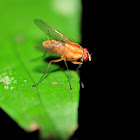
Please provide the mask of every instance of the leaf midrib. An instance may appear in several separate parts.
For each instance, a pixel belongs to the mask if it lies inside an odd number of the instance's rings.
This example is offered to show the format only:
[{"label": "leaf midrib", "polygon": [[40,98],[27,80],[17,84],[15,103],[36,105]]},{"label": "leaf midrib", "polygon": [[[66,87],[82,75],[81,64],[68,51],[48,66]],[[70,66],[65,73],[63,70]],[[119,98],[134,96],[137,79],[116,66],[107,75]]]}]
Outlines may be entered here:
[{"label": "leaf midrib", "polygon": [[[35,81],[28,70],[21,58],[19,54],[20,54],[17,49],[16,46],[17,45],[12,45],[15,46],[11,48],[13,48],[13,52],[14,52],[18,60],[20,65],[22,66],[20,67],[24,67],[23,68],[27,74],[33,82],[34,85],[35,83]],[[46,107],[44,105],[40,96],[40,93],[38,89],[37,90],[37,85],[36,87],[33,87],[36,89],[36,93],[38,97],[40,104],[45,113],[47,119],[48,117],[50,121],[51,119],[51,123],[54,130],[55,129],[56,132],[59,133],[59,129],[57,129],[55,124],[53,122],[50,116],[49,117],[49,113],[47,111]],[[47,126],[47,121],[46,124]]]}]

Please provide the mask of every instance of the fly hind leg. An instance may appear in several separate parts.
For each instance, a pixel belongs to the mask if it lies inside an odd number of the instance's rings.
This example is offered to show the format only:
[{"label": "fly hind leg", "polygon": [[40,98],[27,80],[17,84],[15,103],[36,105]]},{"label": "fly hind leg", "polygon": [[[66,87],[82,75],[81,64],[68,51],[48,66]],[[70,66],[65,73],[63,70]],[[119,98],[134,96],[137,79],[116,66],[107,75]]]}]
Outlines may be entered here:
[{"label": "fly hind leg", "polygon": [[39,84],[42,79],[47,72],[49,67],[50,67],[51,63],[54,63],[59,62],[63,60],[63,58],[59,58],[61,59],[52,60],[50,61],[47,68],[45,72],[42,76],[38,82],[31,86],[31,88]]}]

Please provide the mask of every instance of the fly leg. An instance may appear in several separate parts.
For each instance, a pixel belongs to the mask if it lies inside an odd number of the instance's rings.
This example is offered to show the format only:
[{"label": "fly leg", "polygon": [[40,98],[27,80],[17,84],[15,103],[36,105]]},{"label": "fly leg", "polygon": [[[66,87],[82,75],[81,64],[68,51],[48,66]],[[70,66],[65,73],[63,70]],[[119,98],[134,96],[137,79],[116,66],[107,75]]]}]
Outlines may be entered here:
[{"label": "fly leg", "polygon": [[40,59],[41,59],[41,58],[46,56],[47,51],[45,50],[44,54],[42,55],[44,56],[40,56],[36,58],[28,60],[31,62],[36,61]]},{"label": "fly leg", "polygon": [[65,64],[67,68],[69,78],[70,90],[72,91],[71,83],[70,78],[70,74],[68,66],[66,60],[64,59]]},{"label": "fly leg", "polygon": [[42,79],[47,72],[49,67],[50,67],[51,63],[54,63],[59,62],[63,60],[63,58],[62,58],[55,60],[51,60],[49,63],[47,68],[45,72],[42,76],[38,82],[31,86],[31,88],[39,84]]},{"label": "fly leg", "polygon": [[[76,70],[77,70],[77,72],[80,79],[80,74],[79,74],[78,70],[81,66],[83,63],[82,62],[72,61],[70,61],[74,64],[79,64],[79,65]],[[84,89],[84,84],[81,80],[81,78],[80,80],[82,89],[83,87]]]},{"label": "fly leg", "polygon": [[76,70],[78,70],[81,66],[83,63],[82,62],[72,61],[70,61],[74,64],[79,64],[79,65]]},{"label": "fly leg", "polygon": [[47,51],[46,49],[43,55],[44,58],[46,55]]}]

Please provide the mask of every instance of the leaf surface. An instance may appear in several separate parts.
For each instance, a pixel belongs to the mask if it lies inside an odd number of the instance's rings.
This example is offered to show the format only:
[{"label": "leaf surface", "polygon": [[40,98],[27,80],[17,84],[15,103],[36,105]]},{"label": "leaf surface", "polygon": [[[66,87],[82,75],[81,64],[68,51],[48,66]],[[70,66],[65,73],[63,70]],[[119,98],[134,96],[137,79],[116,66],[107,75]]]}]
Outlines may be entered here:
[{"label": "leaf surface", "polygon": [[[15,0],[16,4],[10,4],[6,5],[6,1],[1,9],[3,10],[2,19],[0,24],[2,37],[1,35],[0,40],[1,44],[0,61],[0,107],[21,127],[25,130],[30,132],[39,129],[42,137],[47,138],[51,137],[54,138],[66,139],[73,133],[78,126],[77,121],[78,115],[79,93],[79,78],[76,71],[70,71],[71,81],[73,91],[70,91],[68,78],[68,74],[66,68],[58,64],[52,64],[50,67],[48,72],[43,79],[39,85],[33,88],[30,87],[39,80],[45,71],[49,63],[48,58],[53,55],[49,52],[45,58],[36,59],[34,62],[29,60],[42,56],[43,54],[36,49],[35,46],[42,43],[42,36],[44,36],[41,32],[41,30],[37,29],[33,22],[33,19],[38,17],[51,24],[56,25],[55,28],[59,27],[59,30],[68,35],[66,36],[73,35],[69,38],[75,38],[80,41],[80,34],[70,34],[73,32],[80,31],[78,23],[80,19],[80,9],[75,11],[72,16],[67,19],[63,16],[57,12],[56,13],[52,10],[51,3],[52,1],[33,3],[33,0],[29,3],[26,1],[22,3],[22,4]],[[43,10],[45,7],[47,10],[47,15]],[[56,19],[53,17],[58,17],[60,18]],[[8,16],[8,19],[4,18]]]}]

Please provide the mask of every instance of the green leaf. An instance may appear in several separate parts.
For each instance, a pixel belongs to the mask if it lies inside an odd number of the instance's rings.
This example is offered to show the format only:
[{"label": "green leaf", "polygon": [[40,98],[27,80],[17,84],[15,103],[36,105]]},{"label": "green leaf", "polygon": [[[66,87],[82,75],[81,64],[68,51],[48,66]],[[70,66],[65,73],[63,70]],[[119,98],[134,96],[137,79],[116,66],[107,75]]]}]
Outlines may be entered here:
[{"label": "green leaf", "polygon": [[[41,58],[34,61],[29,60],[39,57],[44,54],[35,48],[36,45],[41,44],[42,39],[45,35],[34,25],[33,20],[35,18],[39,18],[47,22],[63,33],[71,39],[76,39],[79,43],[80,39],[80,28],[79,24],[80,18],[80,1],[70,0],[64,1],[60,0],[60,6],[56,0],[51,0],[39,2],[36,2],[32,0],[19,3],[19,1],[15,0],[11,3],[10,0],[6,2],[4,0],[0,8],[2,11],[2,18],[0,23],[1,31],[1,35],[0,40],[1,44],[0,59],[0,107],[21,127],[25,130],[29,132],[39,129],[41,134],[42,138],[48,138],[50,137],[55,139],[59,138],[62,139],[66,139],[77,129],[78,125],[77,119],[78,119],[79,90],[80,87],[79,82],[79,78],[76,71],[70,71],[71,80],[72,88],[74,90],[70,91],[67,69],[58,64],[52,64],[50,67],[48,72],[43,79],[40,84],[33,88],[30,87],[39,80],[43,74],[47,67],[49,62],[47,59],[51,56],[56,56],[48,52],[45,58]],[[77,9],[67,9],[68,3],[74,6],[77,5]],[[61,4],[65,4],[65,12],[61,10]],[[56,5],[58,6],[56,9]]]}]

